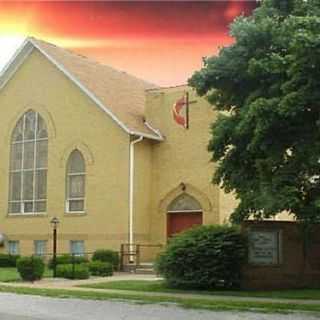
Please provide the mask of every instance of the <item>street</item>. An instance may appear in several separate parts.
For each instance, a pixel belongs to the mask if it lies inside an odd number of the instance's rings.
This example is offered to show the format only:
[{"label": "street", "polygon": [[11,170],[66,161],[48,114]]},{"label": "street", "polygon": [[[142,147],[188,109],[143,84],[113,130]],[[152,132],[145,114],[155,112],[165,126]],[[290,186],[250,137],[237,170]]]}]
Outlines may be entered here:
[{"label": "street", "polygon": [[97,301],[89,300],[69,299],[51,298],[35,296],[20,295],[0,293],[0,319],[3,320],[90,320],[128,320],[208,320],[290,320],[306,319],[311,320],[319,319],[317,315],[295,314],[286,315],[278,314],[274,315],[268,314],[264,314],[233,312],[218,312],[194,310],[175,307],[176,306],[149,305],[145,305],[112,301]]}]

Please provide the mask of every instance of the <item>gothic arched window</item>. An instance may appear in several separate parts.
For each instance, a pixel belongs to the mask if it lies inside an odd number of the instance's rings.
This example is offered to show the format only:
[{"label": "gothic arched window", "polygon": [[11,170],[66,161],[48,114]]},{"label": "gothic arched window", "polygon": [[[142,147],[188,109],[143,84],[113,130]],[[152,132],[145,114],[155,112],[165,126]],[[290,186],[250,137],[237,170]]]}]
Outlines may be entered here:
[{"label": "gothic arched window", "polygon": [[48,135],[46,125],[43,119],[37,112],[30,110],[23,115],[17,123],[11,137],[10,170],[9,207],[9,213],[37,213],[46,211],[47,193],[47,173],[48,151]]},{"label": "gothic arched window", "polygon": [[201,205],[200,204],[196,199],[189,195],[185,193],[183,193],[173,200],[169,206],[168,207],[167,211],[170,212],[176,212],[195,211],[202,211]]},{"label": "gothic arched window", "polygon": [[67,167],[67,172],[66,177],[67,181],[66,196],[66,208],[67,212],[84,212],[85,190],[85,174],[86,176],[85,162],[83,157],[80,151],[74,150],[70,155],[68,160]]}]

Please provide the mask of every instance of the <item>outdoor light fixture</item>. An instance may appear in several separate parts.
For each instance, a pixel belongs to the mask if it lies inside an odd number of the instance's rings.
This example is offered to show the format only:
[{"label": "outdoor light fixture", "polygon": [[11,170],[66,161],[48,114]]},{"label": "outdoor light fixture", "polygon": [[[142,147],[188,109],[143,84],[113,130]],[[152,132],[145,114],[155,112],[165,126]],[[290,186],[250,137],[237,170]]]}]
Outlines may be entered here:
[{"label": "outdoor light fixture", "polygon": [[53,217],[51,221],[50,222],[53,228],[53,257],[52,261],[53,267],[53,277],[56,277],[56,265],[57,247],[57,228],[60,221],[59,220],[57,217]]},{"label": "outdoor light fixture", "polygon": [[58,218],[57,217],[53,217],[55,218],[52,218],[50,222],[53,228],[53,229],[57,229],[57,227],[60,222]]}]

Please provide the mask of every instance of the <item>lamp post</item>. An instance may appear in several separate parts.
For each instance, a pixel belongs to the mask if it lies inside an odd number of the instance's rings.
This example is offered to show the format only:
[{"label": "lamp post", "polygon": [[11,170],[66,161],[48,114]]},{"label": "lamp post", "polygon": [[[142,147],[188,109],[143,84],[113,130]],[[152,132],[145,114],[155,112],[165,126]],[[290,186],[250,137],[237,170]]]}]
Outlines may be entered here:
[{"label": "lamp post", "polygon": [[56,264],[57,246],[57,229],[59,222],[58,218],[56,217],[54,217],[50,222],[52,226],[53,230],[53,258],[52,262],[53,266],[53,277],[56,277]]}]

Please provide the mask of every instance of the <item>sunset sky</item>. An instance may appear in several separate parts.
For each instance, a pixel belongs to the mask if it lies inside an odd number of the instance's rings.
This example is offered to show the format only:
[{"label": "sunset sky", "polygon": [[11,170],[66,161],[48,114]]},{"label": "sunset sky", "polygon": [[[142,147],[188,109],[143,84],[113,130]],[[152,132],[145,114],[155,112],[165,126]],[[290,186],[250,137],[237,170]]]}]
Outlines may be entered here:
[{"label": "sunset sky", "polygon": [[166,86],[186,83],[189,76],[197,69],[201,67],[202,57],[218,53],[219,47],[231,44],[232,40],[228,34],[228,26],[234,17],[242,13],[249,14],[256,5],[256,1],[167,2],[35,2],[0,2],[0,69],[26,35],[31,35],[67,48],[89,57],[160,85]]}]

